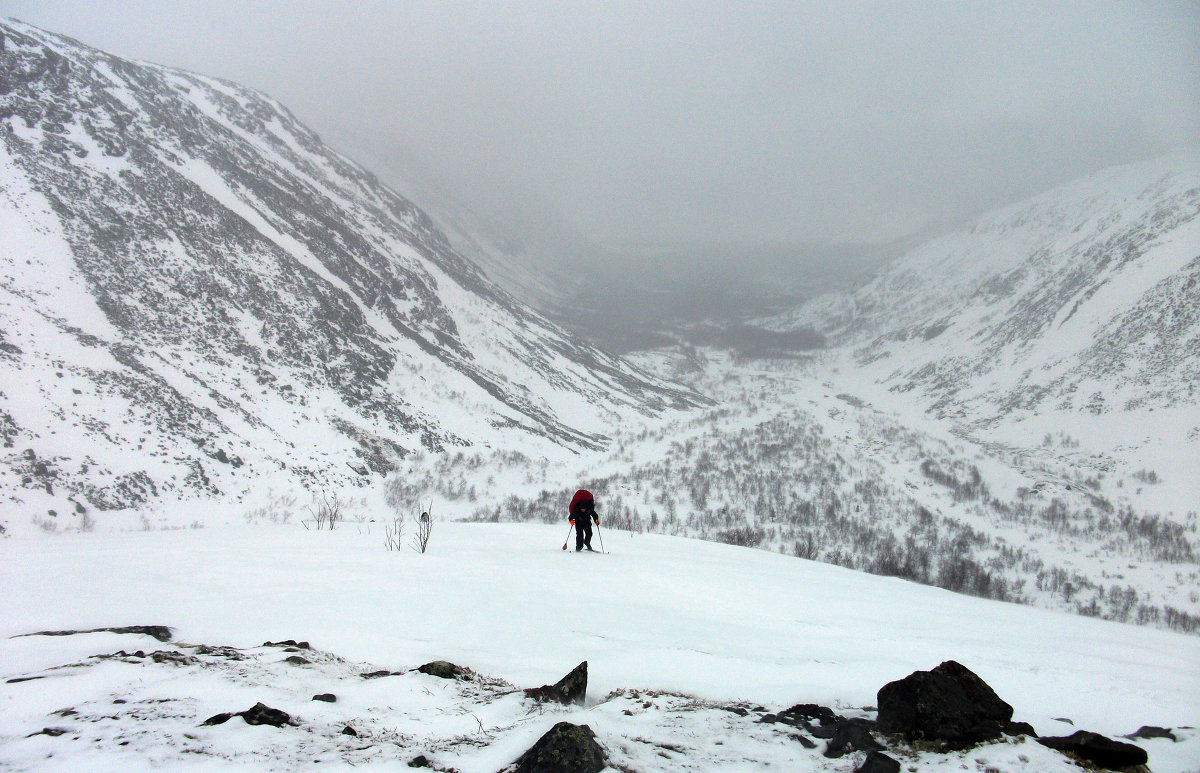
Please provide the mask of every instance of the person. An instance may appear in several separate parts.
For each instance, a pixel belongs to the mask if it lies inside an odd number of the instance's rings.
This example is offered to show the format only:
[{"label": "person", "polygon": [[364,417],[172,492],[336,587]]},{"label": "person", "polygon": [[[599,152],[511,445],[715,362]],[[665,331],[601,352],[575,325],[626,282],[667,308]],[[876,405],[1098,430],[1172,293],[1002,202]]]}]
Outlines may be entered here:
[{"label": "person", "polygon": [[593,523],[598,526],[599,520],[595,510],[594,496],[588,491],[580,489],[576,492],[569,505],[569,521],[575,528],[577,553],[585,548],[589,551],[594,551],[591,545]]}]

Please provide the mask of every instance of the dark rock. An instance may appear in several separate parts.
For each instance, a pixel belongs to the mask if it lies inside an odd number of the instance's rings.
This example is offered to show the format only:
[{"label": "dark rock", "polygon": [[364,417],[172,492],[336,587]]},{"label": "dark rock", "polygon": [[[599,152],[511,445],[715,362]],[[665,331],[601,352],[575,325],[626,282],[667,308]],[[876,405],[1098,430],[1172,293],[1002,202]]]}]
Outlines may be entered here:
[{"label": "dark rock", "polygon": [[951,748],[961,748],[986,740],[998,738],[1011,720],[1013,708],[1005,702],[978,676],[957,662],[947,661],[930,671],[917,671],[905,678],[886,685],[878,691],[878,729],[885,734],[899,733],[909,740],[941,741]]},{"label": "dark rock", "polygon": [[855,773],[899,773],[901,767],[899,762],[892,758],[878,751],[870,751],[862,765],[855,770]]},{"label": "dark rock", "polygon": [[246,659],[244,655],[236,648],[225,646],[203,645],[199,645],[194,648],[194,652],[198,655],[202,655],[225,658],[229,660],[237,661],[241,661]]},{"label": "dark rock", "polygon": [[46,735],[50,737],[58,737],[70,732],[67,728],[47,727],[39,731],[31,734],[25,737],[33,737],[39,735]]},{"label": "dark rock", "polygon": [[161,642],[169,642],[173,636],[170,627],[153,625],[147,626],[137,626],[112,627],[78,630],[44,631],[17,635],[21,636],[64,636],[105,632],[120,634],[142,634],[150,636]]},{"label": "dark rock", "polygon": [[553,685],[545,685],[539,688],[529,689],[525,691],[526,696],[540,701],[582,705],[585,701],[588,677],[587,671],[588,667],[587,661],[583,661],[557,683]]},{"label": "dark rock", "polygon": [[16,677],[6,680],[6,684],[14,684],[46,678],[44,676],[38,675],[39,676]]},{"label": "dark rock", "polygon": [[1142,739],[1165,738],[1174,742],[1178,741],[1176,737],[1170,729],[1153,726],[1143,726],[1135,732],[1123,737],[1132,739],[1137,738]]},{"label": "dark rock", "polygon": [[311,664],[311,661],[299,655],[293,655],[286,658],[284,662],[294,665],[307,665]]},{"label": "dark rock", "polygon": [[1055,721],[1061,722],[1069,725],[1074,726],[1074,724],[1072,720],[1068,718],[1062,717],[1052,718]]},{"label": "dark rock", "polygon": [[1026,722],[1008,722],[1003,731],[1005,735],[1016,736],[1023,735],[1036,738],[1037,734],[1032,725]]},{"label": "dark rock", "polygon": [[424,664],[417,669],[421,673],[444,679],[455,679],[465,676],[467,672],[464,668],[444,660],[440,660]]},{"label": "dark rock", "polygon": [[331,693],[326,693],[322,694],[317,694],[312,697],[312,701],[318,701],[331,703],[335,703],[337,699],[335,695]]},{"label": "dark rock", "polygon": [[351,726],[347,725],[343,729],[340,734],[356,737],[358,737],[358,733]]},{"label": "dark rock", "polygon": [[408,762],[408,766],[415,768],[423,768],[430,767],[430,760],[424,755],[419,755]]},{"label": "dark rock", "polygon": [[885,749],[874,738],[871,733],[870,724],[862,720],[848,719],[837,724],[833,734],[828,743],[823,755],[828,758],[839,758],[849,752],[862,751],[877,751]]},{"label": "dark rock", "polygon": [[181,652],[173,651],[160,650],[150,653],[149,657],[156,663],[178,665],[182,666],[191,665],[198,663],[196,658]]},{"label": "dark rock", "polygon": [[264,642],[263,647],[294,647],[300,649],[312,649],[308,641],[297,641],[289,639],[278,642],[272,642],[270,641]]},{"label": "dark rock", "polygon": [[383,670],[368,672],[361,673],[360,677],[366,679],[373,679],[386,677],[403,675],[403,672]]},{"label": "dark rock", "polygon": [[1148,756],[1146,751],[1135,745],[1116,741],[1092,732],[1080,730],[1069,736],[1044,738],[1037,739],[1038,743],[1059,751],[1072,754],[1083,760],[1104,768],[1117,769],[1147,764]]},{"label": "dark rock", "polygon": [[576,725],[566,722],[559,722],[517,760],[514,773],[599,773],[606,765],[605,753],[596,741],[594,734],[588,725]]},{"label": "dark rock", "polygon": [[239,713],[249,725],[270,725],[276,727],[281,727],[285,724],[291,724],[291,716],[284,711],[268,707],[260,702],[249,709]]},{"label": "dark rock", "polygon": [[234,714],[230,712],[223,712],[212,716],[205,720],[202,725],[207,726],[211,726],[223,724],[232,718]]}]

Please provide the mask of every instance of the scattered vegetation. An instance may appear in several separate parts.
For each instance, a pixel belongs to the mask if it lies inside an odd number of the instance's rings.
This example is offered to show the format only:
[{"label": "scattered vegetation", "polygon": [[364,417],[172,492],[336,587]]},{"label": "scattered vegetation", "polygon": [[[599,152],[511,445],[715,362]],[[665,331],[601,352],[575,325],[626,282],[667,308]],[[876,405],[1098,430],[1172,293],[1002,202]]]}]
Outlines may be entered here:
[{"label": "scattered vegetation", "polygon": [[[317,531],[324,529],[333,530],[344,517],[344,508],[345,504],[337,492],[331,494],[323,492],[318,499],[315,495],[313,504],[307,508]],[[305,522],[306,529],[309,526]]]}]

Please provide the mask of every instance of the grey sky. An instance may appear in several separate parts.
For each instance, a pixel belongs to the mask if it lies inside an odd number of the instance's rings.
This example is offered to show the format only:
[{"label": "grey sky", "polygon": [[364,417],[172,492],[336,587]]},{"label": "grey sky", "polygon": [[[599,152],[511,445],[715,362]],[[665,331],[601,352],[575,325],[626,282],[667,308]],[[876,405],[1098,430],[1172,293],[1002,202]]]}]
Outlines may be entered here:
[{"label": "grey sky", "polygon": [[230,78],[272,93],[321,134],[346,136],[347,129],[369,137],[377,153],[401,149],[433,170],[461,199],[505,218],[547,206],[582,233],[599,241],[642,240],[799,241],[888,239],[1016,198],[1101,167],[1200,143],[1200,3],[668,2],[340,2],[176,0],[170,2],[0,1],[0,12],[116,53]]}]

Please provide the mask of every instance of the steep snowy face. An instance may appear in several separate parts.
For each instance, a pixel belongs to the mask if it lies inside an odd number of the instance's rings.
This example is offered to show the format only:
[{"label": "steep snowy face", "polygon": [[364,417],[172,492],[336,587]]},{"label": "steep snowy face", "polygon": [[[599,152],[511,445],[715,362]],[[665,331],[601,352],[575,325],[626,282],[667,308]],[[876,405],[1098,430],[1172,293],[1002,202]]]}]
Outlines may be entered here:
[{"label": "steep snowy face", "polygon": [[784,324],[813,324],[829,336],[855,347],[855,359],[894,390],[922,393],[941,415],[985,422],[1012,413],[1033,417],[1053,412],[1099,415],[1167,409],[1186,412],[1196,406],[1200,363],[1200,155],[1195,149],[1148,162],[1111,169],[982,217],[971,226],[928,243],[904,256],[858,292],[819,299],[790,316]]},{"label": "steep snowy face", "polygon": [[6,456],[0,489],[19,502],[37,493],[102,508],[132,505],[163,494],[228,493],[260,473],[277,471],[302,479],[367,476],[412,450],[515,442],[549,449],[601,446],[610,425],[627,411],[651,413],[690,403],[692,397],[588,346],[522,307],[453,248],[418,208],[330,149],[279,104],[245,86],[119,58],[16,22],[0,23],[0,431]]}]

